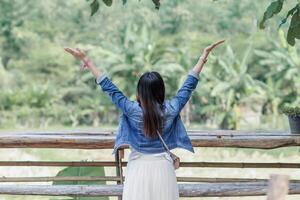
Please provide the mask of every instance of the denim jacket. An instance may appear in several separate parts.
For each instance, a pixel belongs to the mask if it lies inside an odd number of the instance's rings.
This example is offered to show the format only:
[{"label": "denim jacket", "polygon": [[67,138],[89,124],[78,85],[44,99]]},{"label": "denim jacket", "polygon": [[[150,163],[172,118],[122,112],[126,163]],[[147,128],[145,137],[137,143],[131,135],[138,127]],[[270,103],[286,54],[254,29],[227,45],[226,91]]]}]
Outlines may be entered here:
[{"label": "denim jacket", "polygon": [[[105,73],[98,77],[95,81],[100,87],[111,99],[111,100],[121,112],[119,122],[113,153],[114,154],[119,147],[128,145],[137,151],[143,153],[161,153],[165,151],[158,137],[153,139],[145,137],[143,130],[143,112],[141,107],[137,101],[132,101],[128,99],[108,77]],[[194,153],[194,150],[180,116],[180,112],[189,99],[199,80],[199,75],[191,70],[188,74],[186,79],[183,84],[174,97],[169,100],[165,100],[163,104],[165,118],[164,125],[162,132],[162,136],[169,149],[173,149],[177,147],[182,148]]]}]

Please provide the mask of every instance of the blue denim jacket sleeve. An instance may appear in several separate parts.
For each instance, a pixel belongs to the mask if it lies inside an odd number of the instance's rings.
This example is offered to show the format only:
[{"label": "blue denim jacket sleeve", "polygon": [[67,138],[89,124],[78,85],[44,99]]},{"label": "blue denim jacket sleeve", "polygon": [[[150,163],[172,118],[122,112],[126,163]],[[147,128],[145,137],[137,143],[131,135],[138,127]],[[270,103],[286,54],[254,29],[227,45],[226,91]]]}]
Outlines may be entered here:
[{"label": "blue denim jacket sleeve", "polygon": [[184,106],[188,101],[197,85],[199,80],[199,74],[198,74],[192,70],[188,73],[188,75],[186,79],[181,87],[178,91],[176,95],[170,100],[170,103],[173,109],[175,110],[176,114],[180,113],[180,112]]},{"label": "blue denim jacket sleeve", "polygon": [[108,77],[107,74],[104,73],[97,78],[95,80],[96,84],[100,85],[103,92],[110,96],[112,102],[125,114],[130,114],[131,110],[133,107],[134,102],[129,100],[118,88]]}]

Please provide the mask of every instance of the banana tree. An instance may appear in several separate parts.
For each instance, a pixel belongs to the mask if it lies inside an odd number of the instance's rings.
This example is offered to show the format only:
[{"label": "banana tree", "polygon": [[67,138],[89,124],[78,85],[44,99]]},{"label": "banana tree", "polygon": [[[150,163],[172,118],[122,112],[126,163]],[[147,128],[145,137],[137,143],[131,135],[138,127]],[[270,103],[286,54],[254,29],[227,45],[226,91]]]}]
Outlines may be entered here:
[{"label": "banana tree", "polygon": [[153,30],[145,25],[129,24],[120,32],[117,44],[112,44],[112,42],[102,42],[101,46],[95,48],[95,52],[103,58],[103,64],[106,68],[107,71],[111,76],[113,80],[129,97],[134,98],[136,94],[136,88],[134,87],[140,75],[146,71],[157,71],[161,73],[166,82],[167,91],[175,90],[177,87],[170,79],[174,80],[177,76],[178,72],[184,71],[182,67],[177,64],[171,49],[169,47],[169,41],[165,40],[160,40],[159,33],[155,30]]},{"label": "banana tree", "polygon": [[[300,72],[300,64],[299,53],[295,47],[288,46],[285,40],[281,40],[282,42],[281,44],[277,42],[271,42],[272,46],[270,50],[256,50],[254,51],[258,59],[258,64],[267,70],[266,71],[265,78],[260,80],[260,84],[262,91],[259,91],[264,100],[262,108],[262,114],[273,114],[273,122],[276,123],[276,119],[278,115],[278,111],[279,107],[286,103],[296,102],[300,92],[300,79],[298,75]],[[280,37],[283,37],[282,32],[280,32]]]},{"label": "banana tree", "polygon": [[226,50],[223,56],[214,59],[212,66],[208,66],[205,73],[203,73],[202,83],[198,90],[199,96],[201,96],[200,102],[202,103],[201,113],[210,118],[209,116],[213,116],[214,123],[218,124],[220,129],[239,129],[239,122],[241,118],[241,107],[251,101],[251,97],[256,91],[258,85],[248,72],[248,59],[252,50],[252,46],[249,46],[240,61],[229,45]]}]

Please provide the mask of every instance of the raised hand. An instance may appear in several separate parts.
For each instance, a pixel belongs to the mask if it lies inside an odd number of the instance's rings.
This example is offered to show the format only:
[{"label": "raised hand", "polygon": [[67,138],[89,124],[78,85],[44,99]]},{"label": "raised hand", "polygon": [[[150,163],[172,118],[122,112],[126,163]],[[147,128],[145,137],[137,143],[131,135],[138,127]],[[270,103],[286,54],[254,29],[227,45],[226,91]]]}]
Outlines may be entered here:
[{"label": "raised hand", "polygon": [[207,61],[207,57],[208,57],[211,51],[219,45],[225,42],[225,40],[221,40],[217,42],[210,45],[205,48],[203,52],[198,61],[193,70],[197,73],[199,74],[201,71],[203,66],[206,62]]},{"label": "raised hand", "polygon": [[78,59],[78,60],[82,61],[81,68],[82,69],[88,68],[90,65],[90,60],[89,60],[84,52],[78,48],[71,48],[67,47],[63,49],[65,50],[65,51],[74,56],[74,58]]},{"label": "raised hand", "polygon": [[64,50],[82,62],[81,67],[81,69],[87,69],[91,71],[95,78],[99,77],[101,73],[83,51],[78,48],[73,48],[65,47]]},{"label": "raised hand", "polygon": [[82,61],[86,58],[86,54],[78,48],[71,48],[67,47],[65,48],[64,49],[64,50],[72,55],[77,59],[81,60]]},{"label": "raised hand", "polygon": [[206,47],[203,52],[200,58],[201,59],[202,59],[206,60],[210,52],[216,47],[221,44],[225,42],[225,40],[220,40],[222,41],[219,41]]}]

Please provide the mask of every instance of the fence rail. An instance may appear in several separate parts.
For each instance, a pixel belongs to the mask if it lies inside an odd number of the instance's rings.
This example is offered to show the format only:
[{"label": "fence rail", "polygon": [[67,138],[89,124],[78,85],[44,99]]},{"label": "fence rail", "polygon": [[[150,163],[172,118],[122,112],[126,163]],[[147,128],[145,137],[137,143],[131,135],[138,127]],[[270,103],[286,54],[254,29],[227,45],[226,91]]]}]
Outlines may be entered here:
[{"label": "fence rail", "polygon": [[[0,194],[23,195],[29,195],[52,196],[118,196],[122,195],[122,185],[108,185],[94,186],[78,185],[74,186],[54,185],[17,185],[13,187],[10,185],[0,185]],[[213,183],[191,184],[179,184],[179,192],[181,197],[214,197],[255,196],[260,196],[268,194],[267,193],[268,182],[254,183],[250,182],[250,183],[244,182],[246,183]],[[289,194],[300,194],[300,187],[299,183],[289,183]]]},{"label": "fence rail", "polygon": [[[88,132],[84,131],[64,132],[58,132],[7,132],[0,133],[0,148],[53,148],[76,149],[109,149],[113,148],[115,136],[115,132],[111,131],[103,132]],[[214,130],[210,131],[187,131],[192,141],[193,147],[233,147],[246,148],[269,149],[292,146],[300,146],[300,135],[295,134],[293,135],[287,132],[272,132],[260,131],[256,132],[223,130]]]},{"label": "fence rail", "polygon": [[[122,186],[124,179],[123,172],[123,168],[127,166],[127,162],[123,162],[124,150],[118,150],[114,161],[58,161],[0,161],[0,166],[28,166],[51,167],[74,166],[81,166],[90,167],[95,166],[112,167],[116,168],[116,176],[90,177],[76,177],[72,176],[68,177],[0,177],[0,194],[19,195],[73,196],[119,196],[119,199],[122,193]],[[35,132],[0,132],[0,148],[45,148],[68,149],[92,149],[96,150],[107,149],[112,149],[114,144],[115,135],[114,131],[99,132],[79,131],[36,132]],[[232,147],[262,149],[273,149],[283,147],[300,146],[300,135],[293,135],[287,132],[261,131],[241,131],[219,130],[213,130],[209,131],[188,131],[194,147]],[[179,184],[180,192],[180,196],[185,197],[210,197],[233,196],[259,196],[267,194],[268,179],[256,179],[197,177],[177,177],[178,182],[184,182]],[[188,167],[197,168],[201,167],[220,168],[288,168],[293,169],[300,168],[300,163],[269,163],[263,162],[259,163],[241,162],[182,162],[180,167]],[[18,185],[20,184],[11,185],[11,183],[17,183],[24,182],[28,183],[37,182],[68,181],[105,181],[117,182],[117,184],[111,185],[94,185],[89,186],[85,185]],[[300,180],[290,180],[289,187],[289,194],[300,194]],[[3,183],[10,183],[8,186]]]},{"label": "fence rail", "polygon": [[[285,168],[296,169],[300,168],[300,163],[267,163],[235,162],[181,162],[179,167],[185,167],[196,168],[200,167],[205,168]],[[81,166],[84,167],[93,167],[97,166],[110,167],[116,167],[120,164],[115,161],[71,161],[67,162],[61,161],[0,161],[0,167],[3,166],[34,166],[39,167],[37,166],[60,167],[72,167],[70,166],[77,167]],[[122,161],[121,163],[123,167],[127,166],[127,162]]]}]

